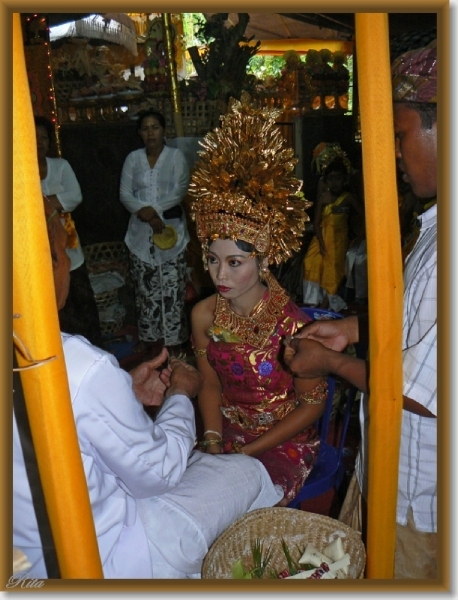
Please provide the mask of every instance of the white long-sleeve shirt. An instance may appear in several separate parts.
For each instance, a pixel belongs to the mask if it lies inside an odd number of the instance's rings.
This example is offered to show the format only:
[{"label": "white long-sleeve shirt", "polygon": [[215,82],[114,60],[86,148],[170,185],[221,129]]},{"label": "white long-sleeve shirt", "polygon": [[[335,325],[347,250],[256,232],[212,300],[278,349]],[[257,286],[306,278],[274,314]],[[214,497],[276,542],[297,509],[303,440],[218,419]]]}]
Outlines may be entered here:
[{"label": "white long-sleeve shirt", "polygon": [[[211,455],[194,450],[195,438],[194,409],[190,400],[182,395],[173,395],[165,401],[153,423],[133,393],[131,376],[121,369],[113,355],[93,346],[82,337],[62,334],[73,411],[92,510],[103,570],[104,578],[198,578],[203,560],[211,544],[229,525],[248,511],[275,505],[283,496],[283,491],[273,484],[263,464],[256,459],[243,455]],[[38,529],[17,426],[13,419],[13,545],[24,553],[32,565],[27,571],[29,578],[47,578]],[[84,548],[74,548],[75,553],[84,552]]]},{"label": "white long-sleeve shirt", "polygon": [[[144,527],[138,515],[136,500],[160,495],[173,489],[182,477],[195,441],[194,409],[189,399],[181,395],[173,396],[166,400],[154,422],[150,419],[133,393],[130,375],[121,369],[112,355],[91,345],[84,338],[62,334],[64,352],[68,375],[73,409],[105,578],[151,578],[153,573],[147,538]],[[14,486],[13,513],[13,544],[25,553],[32,565],[28,571],[31,577],[47,578],[18,431],[14,420],[13,429],[13,482]],[[179,531],[169,531],[168,535],[180,535]]]},{"label": "white long-sleeve shirt", "polygon": [[[189,170],[186,159],[182,151],[165,145],[155,165],[151,168],[148,161],[145,147],[132,152],[126,157],[122,171],[120,185],[120,198],[121,202],[131,214],[125,239],[126,244],[131,252],[143,261],[151,266],[157,266],[175,257],[183,251],[190,239],[187,227],[185,212],[179,219],[163,219],[164,211],[177,205],[182,201],[187,192],[189,183]],[[176,245],[168,250],[161,250],[151,243],[152,230],[149,224],[140,220],[135,214],[142,208],[148,206],[152,206],[167,225],[173,226],[177,233],[178,239]],[[154,253],[149,252],[153,245]]]},{"label": "white long-sleeve shirt", "polygon": [[[45,179],[41,180],[41,186],[42,192],[45,196],[56,195],[65,212],[72,212],[82,201],[82,194],[80,186],[75,174],[71,166],[68,161],[62,158],[52,158],[46,157],[47,167],[47,174]],[[78,247],[71,249],[67,249],[67,253],[71,261],[71,271],[84,264],[84,255],[78,238]]]}]

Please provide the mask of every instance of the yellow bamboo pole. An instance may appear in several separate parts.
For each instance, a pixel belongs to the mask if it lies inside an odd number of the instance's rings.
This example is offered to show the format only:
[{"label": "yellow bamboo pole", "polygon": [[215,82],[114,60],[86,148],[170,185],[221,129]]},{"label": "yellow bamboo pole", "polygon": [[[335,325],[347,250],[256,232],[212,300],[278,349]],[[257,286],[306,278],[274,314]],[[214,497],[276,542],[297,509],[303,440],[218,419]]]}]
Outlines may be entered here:
[{"label": "yellow bamboo pole", "polygon": [[178,87],[177,72],[173,39],[172,34],[171,13],[161,13],[162,24],[166,53],[167,62],[170,85],[172,104],[174,121],[176,137],[184,137],[184,132],[179,91]]},{"label": "yellow bamboo pole", "polygon": [[[21,377],[40,474],[62,578],[77,578],[94,579],[103,577],[86,481],[77,438],[59,329],[51,263],[39,176],[32,109],[25,64],[25,59],[19,13],[13,13],[13,118],[15,129],[13,144],[13,298],[14,330],[35,360],[56,356],[55,360],[21,373]],[[29,363],[17,352],[19,366],[25,366]]]},{"label": "yellow bamboo pole", "polygon": [[384,13],[355,13],[355,27],[360,110],[368,258],[370,323],[370,345],[369,350],[370,374],[368,490],[367,579],[393,578],[394,570],[395,528],[402,405],[402,334],[403,282],[397,196],[396,188],[392,100],[388,36],[388,15]]}]

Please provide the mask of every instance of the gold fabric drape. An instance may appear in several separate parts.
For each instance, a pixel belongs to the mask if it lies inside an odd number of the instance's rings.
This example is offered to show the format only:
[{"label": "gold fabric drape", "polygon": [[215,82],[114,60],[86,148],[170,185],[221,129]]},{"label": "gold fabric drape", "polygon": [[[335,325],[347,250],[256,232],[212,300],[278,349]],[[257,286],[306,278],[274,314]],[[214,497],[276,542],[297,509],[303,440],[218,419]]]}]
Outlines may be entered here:
[{"label": "gold fabric drape", "polygon": [[173,44],[172,33],[171,13],[162,13],[162,21],[163,33],[165,44],[168,71],[170,83],[170,89],[172,102],[174,122],[176,137],[184,137],[184,130],[181,109],[181,104],[177,76],[177,69],[175,59],[174,42]]},{"label": "gold fabric drape", "polygon": [[[62,578],[76,578],[95,579],[103,577],[86,481],[77,438],[58,322],[50,251],[46,228],[38,167],[32,108],[26,69],[22,34],[19,13],[13,13],[13,120],[15,127],[13,146],[13,296],[14,330],[35,361],[51,357],[56,359],[35,368],[22,371],[21,377],[40,474]],[[28,362],[17,352],[19,367],[28,366]]]},{"label": "gold fabric drape", "polygon": [[370,332],[369,362],[370,372],[368,487],[367,579],[393,578],[400,435],[402,408],[402,351],[403,286],[394,147],[393,115],[389,53],[388,18],[387,13],[355,13],[355,26],[362,146],[369,282]]}]

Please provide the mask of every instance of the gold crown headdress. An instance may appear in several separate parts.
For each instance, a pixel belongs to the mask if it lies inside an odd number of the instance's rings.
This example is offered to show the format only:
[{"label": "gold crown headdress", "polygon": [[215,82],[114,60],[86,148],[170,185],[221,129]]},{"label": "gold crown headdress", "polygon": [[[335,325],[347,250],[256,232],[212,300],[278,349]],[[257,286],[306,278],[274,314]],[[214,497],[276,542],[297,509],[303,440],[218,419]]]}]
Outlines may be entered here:
[{"label": "gold crown headdress", "polygon": [[327,168],[335,159],[340,158],[342,161],[349,175],[351,172],[351,163],[347,156],[338,143],[328,143],[322,142],[315,147],[311,164],[315,169],[318,174],[323,174]]},{"label": "gold crown headdress", "polygon": [[205,149],[200,151],[190,183],[189,194],[195,198],[191,206],[191,215],[196,223],[197,235],[203,246],[205,260],[209,242],[219,238],[245,241],[252,244],[257,252],[267,258],[269,264],[282,262],[300,249],[300,240],[309,217],[304,211],[313,204],[304,199],[301,189],[303,183],[292,174],[297,161],[275,122],[282,111],[270,109],[257,109],[250,107],[248,94],[243,93],[241,101],[232,100],[229,112],[222,117],[222,125],[206,135],[200,145]]}]

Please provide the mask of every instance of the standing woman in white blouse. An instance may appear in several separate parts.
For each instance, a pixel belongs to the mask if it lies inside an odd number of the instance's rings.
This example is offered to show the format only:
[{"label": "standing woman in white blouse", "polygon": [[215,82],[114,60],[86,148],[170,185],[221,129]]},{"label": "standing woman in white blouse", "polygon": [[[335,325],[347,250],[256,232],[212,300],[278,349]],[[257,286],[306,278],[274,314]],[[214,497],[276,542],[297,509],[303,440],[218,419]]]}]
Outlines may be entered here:
[{"label": "standing woman in white blouse", "polygon": [[189,331],[185,309],[186,272],[187,268],[186,249],[189,239],[185,213],[180,204],[188,190],[189,170],[184,154],[179,150],[165,145],[165,120],[162,114],[152,109],[138,113],[137,129],[145,147],[131,152],[126,158],[122,170],[120,186],[120,200],[131,214],[125,239],[126,244],[130,252],[132,275],[135,287],[139,344],[136,350],[141,351],[161,339],[170,351],[172,347],[178,347],[188,340]]},{"label": "standing woman in white blouse", "polygon": [[[55,133],[53,122],[43,116],[35,116],[35,122],[38,162],[42,193],[59,213],[64,227],[66,219],[72,218],[70,214],[83,200],[80,185],[72,168],[68,161],[62,158],[51,158],[47,156],[50,146],[53,141]],[[79,239],[75,229],[75,240],[66,250],[71,262],[70,273],[70,290],[66,305],[59,313],[60,329],[70,334],[78,334],[85,337],[93,344],[100,347],[102,343],[102,338],[98,311]]]}]

